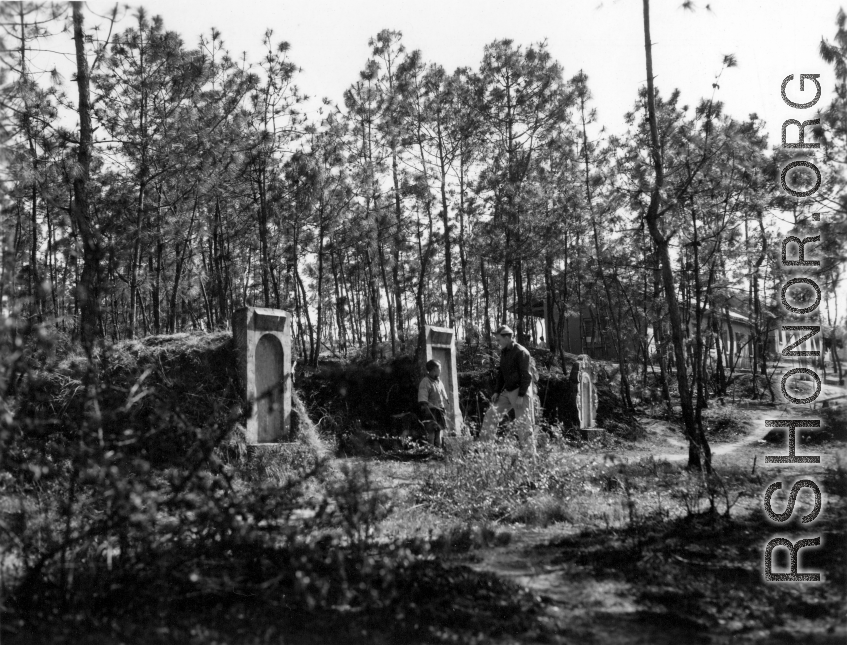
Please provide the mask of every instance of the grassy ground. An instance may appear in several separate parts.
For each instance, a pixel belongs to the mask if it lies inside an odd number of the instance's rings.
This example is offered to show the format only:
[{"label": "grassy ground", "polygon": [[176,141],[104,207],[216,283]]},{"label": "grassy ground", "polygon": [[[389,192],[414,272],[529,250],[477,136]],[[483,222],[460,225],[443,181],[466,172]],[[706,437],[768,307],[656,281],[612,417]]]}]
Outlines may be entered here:
[{"label": "grassy ground", "polygon": [[[765,465],[764,455],[785,452],[784,447],[765,444],[764,418],[800,417],[802,410],[752,406],[741,409],[717,406],[708,415],[722,424],[723,435],[714,443],[717,478],[711,482],[682,468],[688,451],[677,428],[659,419],[644,418],[648,438],[636,443],[578,447],[550,444],[537,462],[515,460],[515,447],[460,446],[445,463],[378,465],[379,477],[396,484],[398,509],[383,527],[392,535],[436,533],[434,548],[442,561],[464,565],[511,580],[539,597],[544,605],[533,634],[523,635],[519,642],[652,643],[841,643],[847,635],[847,501],[847,454],[842,443],[829,441],[797,450],[799,454],[821,453],[821,465]],[[776,535],[792,538],[822,536],[822,547],[801,554],[801,569],[823,571],[823,583],[765,583],[762,576],[765,543]],[[795,519],[812,507],[808,491],[799,496],[793,520],[781,527],[768,522],[762,509],[762,494],[771,482],[781,479],[789,486],[794,480],[812,477],[825,493],[820,518],[806,528]],[[787,555],[776,551],[776,570],[787,570]],[[844,412],[828,414],[830,425],[845,422]],[[785,496],[774,496],[774,509],[784,508]]]},{"label": "grassy ground", "polygon": [[[835,459],[847,465],[842,444],[828,443],[815,448],[825,457],[818,468],[763,466],[763,455],[775,451],[758,440],[766,431],[760,419],[774,410],[748,410],[740,438],[714,460],[722,482],[712,485],[682,467],[685,446],[677,445],[678,434],[656,420],[644,418],[650,433],[644,442],[599,446],[549,443],[535,462],[510,443],[456,445],[445,461],[403,462],[337,459],[331,464],[334,475],[309,493],[316,497],[348,468],[368,467],[367,489],[380,495],[381,519],[374,527],[372,549],[417,543],[425,549],[393,572],[393,592],[366,612],[351,606],[315,610],[287,607],[283,589],[271,585],[240,598],[220,588],[184,595],[178,604],[163,604],[155,599],[174,595],[166,579],[127,599],[119,619],[92,627],[93,623],[50,625],[42,633],[22,624],[5,624],[5,643],[57,642],[100,643],[428,643],[451,642],[506,643],[842,643],[845,636],[845,541],[847,474]],[[793,520],[784,531],[764,521],[760,497],[769,482],[781,477],[789,481],[813,474],[826,494],[820,520],[804,531]],[[764,583],[761,575],[764,544],[775,535],[823,535],[823,548],[804,552],[801,568],[824,571],[823,584]],[[255,464],[255,478],[285,477],[286,467],[273,459]],[[801,494],[796,515],[810,506]],[[672,459],[655,459],[663,451]]]}]

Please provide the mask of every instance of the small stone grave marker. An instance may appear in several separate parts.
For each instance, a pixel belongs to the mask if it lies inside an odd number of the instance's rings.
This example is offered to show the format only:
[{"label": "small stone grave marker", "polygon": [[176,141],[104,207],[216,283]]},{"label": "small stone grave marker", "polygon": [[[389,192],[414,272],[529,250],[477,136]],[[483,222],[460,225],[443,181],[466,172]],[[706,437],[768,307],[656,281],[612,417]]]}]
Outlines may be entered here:
[{"label": "small stone grave marker", "polygon": [[598,401],[596,387],[596,371],[593,363],[587,355],[583,354],[577,357],[578,370],[577,375],[577,387],[576,402],[580,425],[580,432],[584,440],[592,440],[605,436],[605,430],[596,427],[596,418]]},{"label": "small stone grave marker", "polygon": [[431,326],[425,326],[426,342],[426,355],[425,360],[438,360],[442,365],[441,378],[450,401],[452,410],[446,410],[447,432],[461,435],[464,431],[463,420],[460,407],[457,366],[457,355],[454,330],[450,328]]}]

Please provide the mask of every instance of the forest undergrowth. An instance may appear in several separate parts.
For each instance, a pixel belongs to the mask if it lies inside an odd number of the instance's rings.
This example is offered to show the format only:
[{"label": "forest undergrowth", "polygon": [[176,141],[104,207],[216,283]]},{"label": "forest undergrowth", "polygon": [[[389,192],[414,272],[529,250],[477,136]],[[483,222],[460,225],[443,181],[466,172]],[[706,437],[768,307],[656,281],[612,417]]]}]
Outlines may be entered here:
[{"label": "forest undergrowth", "polygon": [[[650,569],[656,577],[637,597],[646,606],[673,612],[673,568],[694,567],[690,545],[672,553],[661,551],[670,535],[705,545],[710,530],[741,536],[757,521],[749,510],[765,484],[761,474],[741,466],[719,467],[712,476],[648,457],[627,457],[639,440],[611,434],[601,441],[585,442],[553,422],[539,427],[537,458],[518,448],[507,421],[495,442],[455,437],[437,459],[412,464],[333,457],[337,436],[311,420],[309,389],[294,402],[301,441],[262,450],[245,445],[240,430],[247,412],[237,390],[229,341],[222,335],[149,338],[104,349],[96,358],[101,381],[93,402],[89,397],[83,360],[59,346],[45,344],[17,366],[12,401],[3,418],[3,472],[0,488],[3,639],[10,643],[214,642],[265,643],[281,636],[297,642],[487,642],[500,638],[555,643],[560,625],[550,618],[551,600],[506,578],[471,566],[488,550],[518,548],[522,530],[549,531],[548,549],[560,548],[562,560],[590,566],[594,576],[643,576],[640,563],[673,556],[668,565]],[[841,466],[827,471],[827,488],[838,510],[846,477]],[[813,611],[834,615],[829,585]],[[734,428],[729,410],[716,408],[714,423]],[[830,427],[844,422],[843,412],[832,409]],[[749,571],[739,594],[755,589]],[[613,574],[617,560],[629,562]]]}]

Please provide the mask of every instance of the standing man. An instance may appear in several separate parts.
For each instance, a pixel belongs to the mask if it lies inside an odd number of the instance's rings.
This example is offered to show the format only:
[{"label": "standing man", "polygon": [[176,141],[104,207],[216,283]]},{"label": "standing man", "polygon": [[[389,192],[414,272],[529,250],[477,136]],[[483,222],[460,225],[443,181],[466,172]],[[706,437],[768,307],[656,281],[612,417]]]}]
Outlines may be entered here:
[{"label": "standing man", "polygon": [[446,428],[446,409],[450,404],[444,385],[440,378],[441,368],[440,362],[436,360],[431,360],[426,363],[427,374],[419,384],[418,395],[419,417],[427,428],[429,442],[436,447],[442,447],[442,435]]},{"label": "standing man", "polygon": [[534,435],[534,409],[531,390],[532,378],[530,371],[530,355],[528,350],[513,340],[513,331],[507,326],[503,325],[496,332],[501,351],[497,382],[490,406],[486,413],[481,430],[481,439],[494,439],[501,417],[511,409],[515,409],[516,427],[520,443],[524,448],[529,444],[532,454],[536,454]]}]

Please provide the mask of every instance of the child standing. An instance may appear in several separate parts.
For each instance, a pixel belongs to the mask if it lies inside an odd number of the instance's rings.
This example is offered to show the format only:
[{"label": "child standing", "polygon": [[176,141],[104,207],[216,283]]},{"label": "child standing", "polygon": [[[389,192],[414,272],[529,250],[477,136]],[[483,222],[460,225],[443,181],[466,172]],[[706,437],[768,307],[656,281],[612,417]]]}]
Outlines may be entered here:
[{"label": "child standing", "polygon": [[441,368],[440,362],[436,360],[430,360],[426,364],[427,375],[420,381],[418,392],[418,398],[419,416],[427,428],[429,442],[438,447],[442,447],[442,436],[446,428],[446,408],[450,403],[443,383],[440,378]]}]

